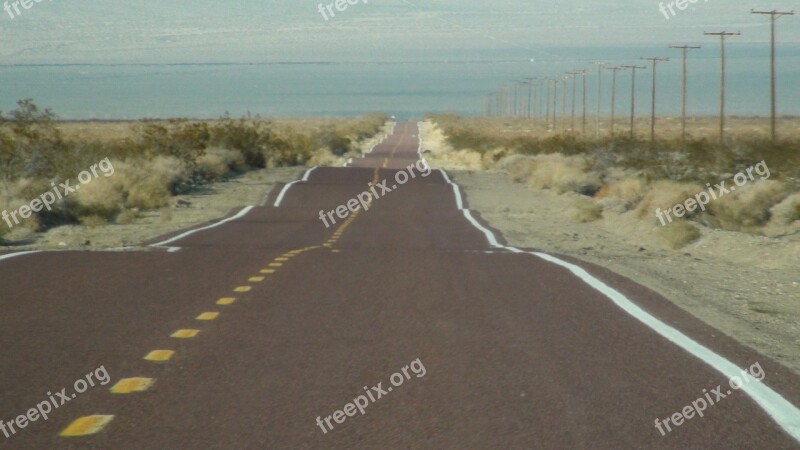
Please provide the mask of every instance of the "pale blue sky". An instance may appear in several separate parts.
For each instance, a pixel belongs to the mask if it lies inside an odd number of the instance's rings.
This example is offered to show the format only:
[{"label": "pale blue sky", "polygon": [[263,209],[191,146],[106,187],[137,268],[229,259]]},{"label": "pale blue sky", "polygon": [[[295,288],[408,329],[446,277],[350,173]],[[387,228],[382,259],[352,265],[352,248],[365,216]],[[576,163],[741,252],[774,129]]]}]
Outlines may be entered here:
[{"label": "pale blue sky", "polygon": [[[733,0],[703,0],[667,21],[659,11],[656,0],[614,1],[592,0],[537,1],[525,0],[369,0],[368,4],[358,3],[326,23],[317,10],[318,0],[44,0],[12,20],[7,13],[0,12],[0,56],[3,64],[27,63],[126,62],[146,63],[185,62],[349,61],[483,59],[493,54],[503,57],[571,58],[569,47],[651,45],[688,42],[712,44],[701,34],[705,30],[743,31],[741,43],[768,41],[768,19],[749,14],[750,7],[789,9],[799,6],[798,0],[781,0],[769,2]],[[800,45],[800,15],[780,21],[780,42],[795,46]]]}]

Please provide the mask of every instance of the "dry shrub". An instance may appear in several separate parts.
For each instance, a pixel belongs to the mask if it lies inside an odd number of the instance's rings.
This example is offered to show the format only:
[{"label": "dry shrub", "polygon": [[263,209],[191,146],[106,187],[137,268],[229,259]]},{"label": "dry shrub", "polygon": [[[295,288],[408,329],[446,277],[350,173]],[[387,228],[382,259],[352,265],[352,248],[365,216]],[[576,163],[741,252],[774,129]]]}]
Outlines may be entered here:
[{"label": "dry shrub", "polygon": [[508,152],[505,148],[499,148],[489,151],[485,152],[482,156],[481,160],[483,168],[488,169],[494,168],[498,165],[500,160],[506,156]]},{"label": "dry shrub", "polygon": [[680,221],[675,221],[665,226],[659,226],[657,233],[658,235],[667,246],[672,249],[679,249],[701,237],[701,234],[696,225],[690,223],[685,221],[679,220]]},{"label": "dry shrub", "polygon": [[427,158],[436,162],[438,166],[451,169],[460,170],[483,170],[482,155],[476,151],[463,149],[450,152],[433,154]]},{"label": "dry shrub", "polygon": [[141,210],[157,209],[167,205],[173,193],[174,187],[184,180],[186,172],[185,163],[174,157],[159,156],[150,161],[127,162],[118,168],[115,177],[119,177],[122,185],[127,194],[124,205],[128,208],[137,208]]},{"label": "dry shrub", "polygon": [[308,165],[315,166],[334,166],[341,165],[341,158],[335,156],[326,146],[325,148],[321,148],[313,152],[309,160]]},{"label": "dry shrub", "polygon": [[602,185],[598,176],[588,172],[588,162],[581,156],[564,156],[560,154],[546,154],[533,157],[530,164],[530,173],[527,181],[528,185],[542,189],[551,189],[558,193],[574,192],[586,195],[594,195]]},{"label": "dry shrub", "polygon": [[770,225],[774,225],[783,226],[790,225],[796,221],[800,220],[800,193],[794,193],[785,198],[785,199],[771,208],[770,211],[771,218]]},{"label": "dry shrub", "polygon": [[606,197],[608,197],[620,200],[624,205],[626,210],[632,209],[642,199],[647,184],[639,178],[627,178],[613,183],[606,186]]},{"label": "dry shrub", "polygon": [[140,216],[140,212],[135,209],[129,209],[131,210],[126,210],[117,215],[115,222],[117,224],[121,224],[121,225],[134,223],[133,222]]},{"label": "dry shrub", "polygon": [[99,215],[90,215],[88,216],[84,216],[80,218],[80,223],[86,227],[93,228],[108,224],[108,220],[104,217]]},{"label": "dry shrub", "polygon": [[752,231],[766,224],[771,219],[770,209],[782,201],[786,196],[786,188],[779,182],[770,179],[742,186],[710,203],[709,205],[714,225],[727,230],[738,231]]},{"label": "dry shrub", "polygon": [[583,223],[592,222],[602,218],[602,207],[590,198],[578,198],[573,207],[572,216],[574,220]]},{"label": "dry shrub", "polygon": [[508,173],[511,179],[516,182],[526,181],[530,173],[531,162],[533,158],[531,157],[518,154],[512,154],[512,155],[504,157],[498,161],[496,168],[505,172]]},{"label": "dry shrub", "polygon": [[124,189],[119,180],[114,176],[109,177],[102,177],[95,179],[86,185],[82,185],[80,191],[69,196],[68,201],[75,214],[81,217],[100,217],[106,219],[111,219],[122,209],[124,201]]},{"label": "dry shrub", "polygon": [[[207,150],[205,155],[197,158],[197,173],[207,181],[214,181],[224,179],[230,170],[230,167],[225,159],[225,155],[221,154],[220,151],[226,151],[221,149]],[[227,150],[227,151],[232,152],[231,150]]]},{"label": "dry shrub", "polygon": [[[657,221],[656,216],[657,209],[664,211],[671,208],[677,204],[685,202],[687,198],[693,198],[698,193],[703,191],[703,187],[697,184],[691,183],[681,183],[668,180],[662,180],[654,183],[649,191],[644,196],[637,207],[637,214],[640,219],[650,217]],[[688,218],[698,213],[701,209],[697,208],[694,212],[688,212],[684,217]]]}]

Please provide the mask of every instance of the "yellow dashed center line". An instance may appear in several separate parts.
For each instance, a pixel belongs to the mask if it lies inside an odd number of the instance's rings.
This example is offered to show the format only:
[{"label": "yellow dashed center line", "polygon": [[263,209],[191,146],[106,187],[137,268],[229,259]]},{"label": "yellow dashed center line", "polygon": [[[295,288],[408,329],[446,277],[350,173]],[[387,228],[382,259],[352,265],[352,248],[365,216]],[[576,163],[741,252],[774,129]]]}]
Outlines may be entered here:
[{"label": "yellow dashed center line", "polygon": [[133,378],[125,378],[118,381],[110,390],[112,394],[127,394],[146,391],[153,385],[155,379],[140,377]]},{"label": "yellow dashed center line", "polygon": [[200,331],[201,330],[193,329],[182,329],[174,332],[171,336],[171,337],[176,338],[192,338],[196,336]]},{"label": "yellow dashed center line", "polygon": [[171,359],[175,352],[171,350],[153,350],[144,357],[145,360],[152,361],[160,362],[167,361]]},{"label": "yellow dashed center line", "polygon": [[102,430],[114,417],[113,415],[91,415],[78,418],[60,433],[60,436],[65,437],[76,437],[94,434]]},{"label": "yellow dashed center line", "polygon": [[[323,245],[310,246],[286,252],[269,263],[267,268],[260,270],[260,274],[272,274],[292,258],[306,252],[322,248],[330,249],[334,253],[339,253],[341,250],[331,248],[340,239],[348,227],[359,215],[359,211],[355,212],[335,230],[332,236]],[[97,414],[81,417],[75,420],[58,435],[65,437],[73,437],[91,435],[99,432],[114,419],[114,415],[104,415]],[[127,394],[146,391],[153,385],[155,379],[144,377],[135,377],[120,379],[109,391],[114,394]],[[155,362],[162,362],[169,361],[176,353],[172,350],[159,350],[150,351],[143,359]],[[373,184],[378,182],[380,168],[386,168],[388,163],[403,142],[404,136],[402,134],[399,140],[390,153],[384,160],[381,167],[376,167],[373,174]],[[186,339],[196,337],[200,329],[179,329],[171,334],[171,337]],[[215,320],[219,317],[219,312],[204,312],[197,316],[195,320],[206,321]],[[217,305],[231,305],[238,299],[234,297],[223,297],[216,301]],[[239,293],[252,291],[252,287],[248,285],[235,287],[234,291]],[[252,276],[247,281],[254,283],[261,282],[266,278],[262,276]]]}]

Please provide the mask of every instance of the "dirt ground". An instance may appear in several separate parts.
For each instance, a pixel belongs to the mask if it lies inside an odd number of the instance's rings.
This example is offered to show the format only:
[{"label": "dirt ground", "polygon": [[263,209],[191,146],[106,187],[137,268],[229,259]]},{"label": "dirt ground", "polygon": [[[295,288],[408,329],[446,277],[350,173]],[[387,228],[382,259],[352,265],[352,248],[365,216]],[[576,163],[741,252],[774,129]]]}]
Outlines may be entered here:
[{"label": "dirt ground", "polygon": [[604,213],[602,219],[587,224],[575,220],[575,208],[581,196],[571,193],[560,195],[513,182],[506,173],[498,171],[459,170],[458,159],[441,158],[441,153],[450,151],[435,140],[425,140],[425,127],[423,131],[423,148],[431,151],[425,154],[433,167],[444,167],[466,194],[469,207],[477,211],[514,246],[529,247],[572,256],[607,267],[652,289],[707,323],[743,343],[780,362],[800,374],[800,277],[798,269],[800,258],[800,233],[774,238],[703,228],[701,238],[679,250],[672,250],[656,235],[657,227],[636,218],[634,213]]}]

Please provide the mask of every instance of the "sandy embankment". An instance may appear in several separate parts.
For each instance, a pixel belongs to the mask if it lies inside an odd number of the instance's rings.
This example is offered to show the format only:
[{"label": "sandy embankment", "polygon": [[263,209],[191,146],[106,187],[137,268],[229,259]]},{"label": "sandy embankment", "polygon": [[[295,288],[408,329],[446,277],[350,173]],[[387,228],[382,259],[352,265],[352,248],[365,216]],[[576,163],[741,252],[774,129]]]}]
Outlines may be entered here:
[{"label": "sandy embankment", "polygon": [[[143,250],[147,247],[138,247],[141,243],[171,232],[192,228],[200,224],[218,219],[238,208],[250,205],[263,205],[267,196],[277,183],[285,183],[295,180],[305,171],[306,167],[284,167],[254,170],[221,182],[210,183],[186,194],[172,197],[169,207],[159,210],[141,212],[138,218],[129,224],[110,224],[101,226],[69,225],[59,226],[42,233],[33,233],[22,227],[14,229],[10,238],[15,241],[14,245],[0,246],[2,251],[21,251],[39,249],[80,250],[103,250],[127,247],[131,250]],[[383,139],[385,134],[391,132],[392,124],[387,124],[376,136],[361,143],[357,149],[338,158],[328,152],[309,165],[325,165],[341,167],[348,158],[359,156]],[[121,125],[111,124],[115,129],[82,126],[81,132],[94,132],[104,136],[110,132],[125,133],[131,127],[125,123]]]},{"label": "sandy embankment", "polygon": [[800,373],[800,234],[771,238],[703,228],[701,238],[679,250],[670,250],[656,235],[656,227],[636,218],[634,212],[620,213],[604,212],[602,219],[587,224],[574,220],[575,206],[582,196],[570,193],[560,195],[513,182],[505,172],[480,170],[480,161],[464,153],[452,152],[437,129],[426,121],[421,132],[426,157],[434,168],[445,168],[466,193],[469,207],[476,210],[514,246],[529,247],[572,256],[607,267],[656,291],[677,305],[730,336]]}]

